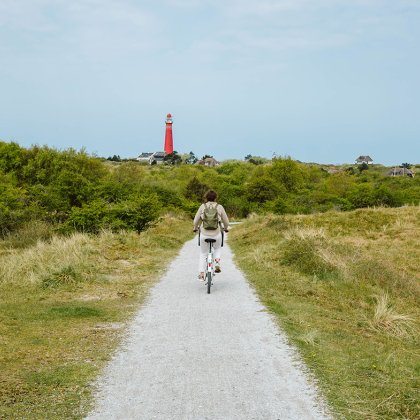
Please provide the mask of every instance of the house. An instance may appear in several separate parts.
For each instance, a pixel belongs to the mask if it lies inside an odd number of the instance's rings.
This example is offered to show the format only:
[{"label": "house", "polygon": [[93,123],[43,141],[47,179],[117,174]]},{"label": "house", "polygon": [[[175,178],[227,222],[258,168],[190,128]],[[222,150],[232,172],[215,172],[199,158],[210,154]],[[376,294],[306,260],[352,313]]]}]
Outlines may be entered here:
[{"label": "house", "polygon": [[153,152],[144,152],[135,159],[140,162],[145,162],[150,163],[150,158],[153,154]]},{"label": "house", "polygon": [[164,159],[166,155],[166,153],[164,152],[156,152],[150,157],[150,161],[149,161],[151,165],[156,164],[160,164],[164,163]]},{"label": "house", "polygon": [[414,172],[409,169],[402,167],[394,167],[390,172],[389,170],[388,175],[391,176],[407,176],[413,178],[414,176]]},{"label": "house", "polygon": [[137,161],[142,162],[146,162],[150,164],[150,165],[155,164],[160,164],[164,162],[164,157],[165,159],[166,153],[164,152],[144,152],[136,158]]},{"label": "house", "polygon": [[368,164],[373,162],[372,158],[369,156],[360,156],[356,159],[356,163],[358,164],[362,164],[364,163]]},{"label": "house", "polygon": [[212,157],[207,157],[207,158],[197,161],[197,164],[209,167],[213,167],[221,165],[219,164],[221,163]]}]

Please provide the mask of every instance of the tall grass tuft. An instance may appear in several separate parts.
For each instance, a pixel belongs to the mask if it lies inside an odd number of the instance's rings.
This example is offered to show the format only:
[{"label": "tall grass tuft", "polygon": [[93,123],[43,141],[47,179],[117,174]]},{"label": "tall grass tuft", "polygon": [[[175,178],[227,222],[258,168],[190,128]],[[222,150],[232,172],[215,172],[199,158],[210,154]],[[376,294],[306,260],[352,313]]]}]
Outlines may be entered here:
[{"label": "tall grass tuft", "polygon": [[285,232],[284,236],[286,240],[284,247],[282,262],[293,267],[303,274],[314,276],[318,278],[323,279],[338,277],[339,272],[336,266],[338,259],[334,254],[331,243],[326,239],[325,232],[321,229],[315,229],[295,228]]},{"label": "tall grass tuft", "polygon": [[416,325],[414,318],[410,316],[396,313],[391,304],[389,296],[387,293],[383,293],[375,296],[376,304],[374,311],[373,319],[371,320],[370,325],[373,330],[377,331],[397,337],[404,337],[414,334]]},{"label": "tall grass tuft", "polygon": [[65,285],[75,285],[81,281],[82,281],[82,277],[76,268],[70,265],[65,267],[50,274],[43,278],[42,279],[42,288],[59,287]]},{"label": "tall grass tuft", "polygon": [[0,283],[19,284],[19,285],[32,284],[41,284],[44,279],[53,278],[57,278],[57,273],[62,273],[62,277],[70,267],[78,267],[87,277],[91,272],[88,265],[89,255],[95,252],[94,240],[85,234],[76,233],[68,237],[54,237],[48,241],[38,241],[35,246],[25,249],[16,249],[10,250],[7,254],[0,257]]}]

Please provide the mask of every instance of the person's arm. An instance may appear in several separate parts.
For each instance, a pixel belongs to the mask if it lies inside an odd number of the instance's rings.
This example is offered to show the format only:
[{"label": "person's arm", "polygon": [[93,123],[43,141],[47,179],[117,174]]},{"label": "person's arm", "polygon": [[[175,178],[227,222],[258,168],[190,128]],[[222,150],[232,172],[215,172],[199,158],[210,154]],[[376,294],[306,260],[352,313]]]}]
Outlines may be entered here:
[{"label": "person's arm", "polygon": [[203,208],[203,205],[201,205],[198,210],[194,218],[193,226],[193,230],[196,231],[197,231],[202,221],[201,217]]},{"label": "person's arm", "polygon": [[222,221],[223,225],[223,229],[226,231],[230,230],[229,229],[229,220],[225,210],[223,206],[220,205],[220,210],[221,210],[220,214]]}]

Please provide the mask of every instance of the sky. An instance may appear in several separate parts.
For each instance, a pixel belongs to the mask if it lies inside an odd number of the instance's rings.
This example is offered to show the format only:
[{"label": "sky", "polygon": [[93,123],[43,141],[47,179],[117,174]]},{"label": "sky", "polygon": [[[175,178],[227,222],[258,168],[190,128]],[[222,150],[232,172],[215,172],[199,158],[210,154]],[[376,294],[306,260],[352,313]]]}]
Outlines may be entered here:
[{"label": "sky", "polygon": [[301,161],[337,164],[353,162],[358,155],[370,155],[376,163],[392,165],[404,162],[420,163],[420,0],[64,0],[0,0],[0,140],[17,142],[26,147],[36,144],[64,149],[71,147],[103,156],[135,157],[142,152],[163,150],[166,113],[174,115],[174,148],[180,153],[210,154],[219,159],[242,159],[249,154],[267,157],[290,156]]}]

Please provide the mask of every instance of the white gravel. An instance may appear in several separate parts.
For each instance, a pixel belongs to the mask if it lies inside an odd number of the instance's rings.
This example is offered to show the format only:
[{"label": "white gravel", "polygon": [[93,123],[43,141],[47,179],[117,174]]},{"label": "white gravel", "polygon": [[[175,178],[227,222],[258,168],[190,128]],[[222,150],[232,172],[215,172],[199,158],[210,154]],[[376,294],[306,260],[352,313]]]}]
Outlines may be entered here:
[{"label": "white gravel", "polygon": [[296,354],[259,301],[242,274],[234,265],[229,247],[225,244],[222,256],[222,273],[217,275],[210,296],[206,292],[205,286],[196,279],[198,256],[198,243],[194,240],[186,243],[179,256],[175,259],[162,279],[153,289],[147,303],[142,307],[129,328],[126,340],[98,380],[97,405],[87,419],[174,419],[178,420],[231,419],[324,419],[329,418],[313,384],[308,381],[301,363],[297,359]]}]

